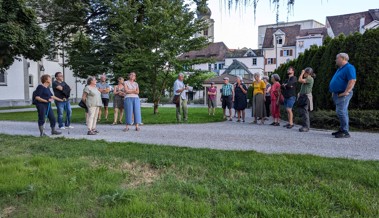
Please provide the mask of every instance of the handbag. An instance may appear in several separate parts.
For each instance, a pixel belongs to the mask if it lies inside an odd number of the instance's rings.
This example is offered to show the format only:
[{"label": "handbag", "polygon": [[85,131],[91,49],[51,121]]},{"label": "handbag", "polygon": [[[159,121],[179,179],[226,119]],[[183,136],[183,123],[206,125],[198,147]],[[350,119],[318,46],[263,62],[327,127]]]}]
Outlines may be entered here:
[{"label": "handbag", "polygon": [[82,108],[87,109],[87,105],[82,101],[84,100],[81,100],[78,105]]},{"label": "handbag", "polygon": [[299,107],[303,107],[307,105],[308,105],[308,96],[305,94],[301,94],[298,98],[297,102],[297,106]]},{"label": "handbag", "polygon": [[284,104],[284,96],[281,94],[280,93],[279,102],[280,104]]},{"label": "handbag", "polygon": [[173,100],[173,104],[176,104],[174,105],[179,106],[180,102],[180,95],[174,95]]}]

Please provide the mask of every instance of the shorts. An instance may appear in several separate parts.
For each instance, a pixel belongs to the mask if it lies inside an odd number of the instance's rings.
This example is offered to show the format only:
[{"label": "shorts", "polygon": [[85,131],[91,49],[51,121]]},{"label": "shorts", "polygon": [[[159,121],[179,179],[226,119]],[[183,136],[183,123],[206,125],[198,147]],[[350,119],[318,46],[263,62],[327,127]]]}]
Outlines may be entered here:
[{"label": "shorts", "polygon": [[211,108],[215,108],[216,106],[216,99],[209,99],[208,97],[208,107]]},{"label": "shorts", "polygon": [[104,107],[108,107],[109,103],[109,98],[102,98],[102,102]]},{"label": "shorts", "polygon": [[225,109],[226,109],[226,107],[229,109],[233,108],[232,107],[232,97],[231,95],[229,96],[223,96],[222,99],[222,108]]},{"label": "shorts", "polygon": [[285,108],[293,108],[294,104],[296,100],[296,98],[297,97],[293,96],[289,98],[284,98],[284,104]]}]

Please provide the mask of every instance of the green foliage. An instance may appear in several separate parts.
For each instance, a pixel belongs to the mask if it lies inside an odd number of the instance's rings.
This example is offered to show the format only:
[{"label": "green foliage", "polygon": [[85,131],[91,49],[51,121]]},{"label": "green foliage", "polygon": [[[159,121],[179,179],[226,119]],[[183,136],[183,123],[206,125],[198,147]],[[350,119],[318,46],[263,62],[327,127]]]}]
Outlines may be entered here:
[{"label": "green foliage", "polygon": [[207,72],[199,71],[195,71],[195,72],[190,74],[186,80],[185,83],[193,87],[195,91],[196,90],[202,90],[203,88],[203,83],[204,81],[214,77],[217,75],[213,72]]},{"label": "green foliage", "polygon": [[48,51],[48,42],[46,33],[38,24],[36,15],[33,9],[27,6],[24,0],[1,0],[0,3],[0,71],[8,68],[13,64],[14,60],[21,56],[36,61],[40,60]]},{"label": "green foliage", "polygon": [[350,106],[353,109],[358,109],[367,110],[376,109],[379,102],[379,73],[379,44],[379,29],[367,30],[363,35],[358,33],[346,37],[341,35],[333,39],[327,38],[322,46],[318,47],[313,46],[296,59],[286,64],[282,64],[274,73],[278,73],[283,80],[286,75],[286,71],[289,66],[294,66],[296,70],[295,74],[300,75],[302,69],[308,67],[312,67],[317,76],[314,85],[313,90],[314,104],[316,109],[332,110],[334,107],[329,89],[329,83],[337,69],[335,62],[336,55],[341,52],[349,53],[350,59],[350,63],[354,65],[357,71],[357,82],[355,86],[354,93]]},{"label": "green foliage", "polygon": [[129,143],[114,143],[97,140],[78,140],[59,138],[40,138],[28,136],[0,135],[0,200],[1,216],[8,217],[144,217],[303,217],[378,217],[379,161],[364,161],[330,158],[324,158],[307,155],[261,154],[253,151],[225,151],[210,149],[197,149]]}]

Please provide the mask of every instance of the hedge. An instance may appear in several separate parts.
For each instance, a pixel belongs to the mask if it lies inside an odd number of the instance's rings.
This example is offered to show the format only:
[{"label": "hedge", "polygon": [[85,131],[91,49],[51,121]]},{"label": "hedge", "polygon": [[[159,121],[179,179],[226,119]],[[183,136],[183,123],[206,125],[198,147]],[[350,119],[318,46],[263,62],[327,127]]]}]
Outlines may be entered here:
[{"label": "hedge", "polygon": [[[379,106],[379,29],[369,30],[363,34],[357,33],[347,36],[341,35],[333,39],[326,38],[322,46],[313,46],[302,54],[296,59],[284,64],[280,65],[274,73],[280,74],[281,78],[285,78],[286,72],[289,66],[295,66],[295,75],[299,76],[303,68],[312,67],[317,75],[313,89],[314,103],[316,109],[329,110],[333,110],[334,107],[329,89],[329,83],[337,69],[335,62],[336,55],[341,52],[349,53],[350,63],[354,65],[357,71],[357,82],[354,90],[354,94],[350,105],[351,109],[374,110]],[[298,84],[298,91],[300,88],[300,84]]]}]

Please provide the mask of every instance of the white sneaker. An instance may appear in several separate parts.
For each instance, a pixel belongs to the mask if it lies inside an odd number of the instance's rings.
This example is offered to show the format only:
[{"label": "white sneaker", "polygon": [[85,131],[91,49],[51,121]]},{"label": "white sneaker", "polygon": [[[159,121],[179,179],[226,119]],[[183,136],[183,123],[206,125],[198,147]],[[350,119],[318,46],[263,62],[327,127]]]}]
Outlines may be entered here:
[{"label": "white sneaker", "polygon": [[73,129],[74,127],[70,125],[71,126],[67,126],[66,128]]},{"label": "white sneaker", "polygon": [[65,130],[66,129],[63,125],[63,127],[58,128],[61,130]]}]

